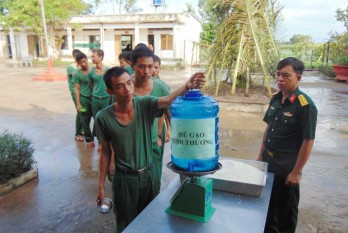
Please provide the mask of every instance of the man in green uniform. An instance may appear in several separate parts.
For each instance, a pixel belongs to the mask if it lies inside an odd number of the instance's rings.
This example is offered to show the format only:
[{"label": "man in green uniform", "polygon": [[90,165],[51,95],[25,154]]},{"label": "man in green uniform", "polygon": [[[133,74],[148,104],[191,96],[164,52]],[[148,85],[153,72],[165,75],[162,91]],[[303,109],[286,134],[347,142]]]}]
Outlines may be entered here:
[{"label": "man in green uniform", "polygon": [[[74,49],[72,52],[73,59],[74,59],[73,63],[68,65],[67,70],[68,84],[69,90],[71,93],[72,98],[76,110],[76,106],[77,108],[76,100],[74,92],[75,92],[74,88],[73,75],[76,70],[78,70],[78,66],[75,56],[79,53],[81,53],[81,51],[77,49]],[[78,111],[75,118],[75,140],[81,142],[85,141],[84,140],[83,131],[81,120],[81,115]]]},{"label": "man in green uniform", "polygon": [[[149,48],[145,47],[137,47],[132,51],[131,56],[132,67],[135,73],[134,74],[133,83],[134,81],[134,95],[139,96],[144,96],[149,95],[159,97],[166,96],[169,94],[169,90],[161,83],[155,79],[152,78],[153,70],[154,59],[153,58],[154,54]],[[156,116],[153,126],[152,141],[153,145],[154,161],[155,170],[157,171],[158,180],[157,178],[157,193],[159,193],[161,184],[162,169],[163,155],[162,145],[162,141],[163,121],[164,119],[161,115],[158,119]]]},{"label": "man in green uniform", "polygon": [[[169,142],[170,138],[171,129],[170,128],[170,117],[170,113],[164,115],[165,125],[164,123],[162,128],[161,127],[159,124],[159,135],[161,135],[162,151],[162,155],[164,152],[164,146],[165,142]],[[154,55],[154,61],[153,78],[157,80],[163,84],[170,92],[170,87],[162,80],[160,79],[160,75],[159,75],[161,68],[161,59],[156,55]],[[161,130],[161,128],[162,129],[162,133]]]},{"label": "man in green uniform", "polygon": [[83,130],[85,134],[85,140],[88,146],[94,147],[95,146],[94,142],[94,138],[91,132],[90,125],[92,114],[91,97],[92,95],[90,83],[90,79],[88,77],[89,70],[87,56],[83,53],[78,53],[76,56],[76,61],[81,68],[75,72],[73,76],[74,84],[75,95],[77,106],[77,110],[81,115]]},{"label": "man in green uniform", "polygon": [[120,232],[149,204],[156,194],[156,183],[157,176],[154,168],[154,164],[152,148],[152,129],[155,117],[161,115],[160,109],[168,107],[174,100],[178,96],[182,95],[191,88],[202,88],[205,82],[205,78],[203,73],[194,73],[186,83],[165,97],[144,96],[140,97],[134,96],[134,84],[128,72],[124,68],[118,67],[114,67],[107,71],[104,77],[107,88],[107,92],[115,96],[116,103],[107,107],[98,113],[96,121],[97,132],[101,140],[102,146],[100,161],[100,174],[97,201],[103,200],[105,194],[104,185],[111,157],[111,145],[115,153],[115,173],[112,182],[113,198],[115,209],[117,230]]},{"label": "man in green uniform", "polygon": [[299,90],[298,85],[304,70],[304,65],[302,61],[292,57],[288,57],[280,61],[277,66],[277,85],[280,91],[274,95],[270,102],[270,105],[263,120],[267,123],[258,159],[268,163],[268,171],[275,174],[273,186],[267,218],[264,232],[268,233],[273,232],[280,232],[294,233],[296,229],[298,213],[298,207],[300,195],[299,187],[302,171],[310,155],[315,138],[315,134],[317,118],[317,110],[315,105],[309,96]]},{"label": "man in green uniform", "polygon": [[[96,66],[92,68],[88,75],[89,78],[91,82],[92,90],[92,107],[93,119],[97,118],[96,117],[97,112],[98,112],[110,104],[111,104],[111,97],[106,91],[106,86],[103,77],[105,73],[109,68],[105,66],[104,67],[103,61],[104,55],[104,51],[100,49],[94,49],[92,52],[92,63],[96,65]],[[93,129],[93,135],[96,136],[95,129]],[[100,143],[98,149],[99,151],[100,149]]]},{"label": "man in green uniform", "polygon": [[131,52],[129,51],[125,51],[121,53],[120,53],[118,57],[119,62],[120,66],[121,67],[125,68],[131,76],[135,73],[134,72],[131,66],[130,55],[131,57]]}]

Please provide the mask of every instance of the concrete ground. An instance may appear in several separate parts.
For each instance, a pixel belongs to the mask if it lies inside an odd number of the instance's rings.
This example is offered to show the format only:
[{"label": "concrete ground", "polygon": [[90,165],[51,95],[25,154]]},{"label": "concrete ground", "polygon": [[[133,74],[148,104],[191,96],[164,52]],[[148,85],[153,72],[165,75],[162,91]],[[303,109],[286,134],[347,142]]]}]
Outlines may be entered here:
[{"label": "concrete ground", "polygon": [[[75,111],[66,81],[54,82],[31,81],[33,77],[44,72],[47,68],[14,68],[0,64],[1,71],[0,80],[1,87],[0,98],[0,130],[7,129],[15,133],[20,133],[32,140],[35,147],[35,157],[38,162],[39,178],[0,198],[0,232],[113,232],[115,227],[113,214],[102,215],[97,212],[95,203],[98,181],[98,163],[99,155],[96,148],[87,148],[85,144],[74,142],[74,117]],[[348,84],[328,80],[315,73],[308,73],[303,79],[301,86],[315,101],[319,110],[316,142],[310,159],[303,173],[298,228],[296,233],[329,232],[348,232],[348,199],[346,189],[348,181],[348,160],[347,153],[348,125],[347,120]],[[221,109],[219,128],[220,156],[254,159],[258,153],[262,135],[265,125],[262,121],[263,114],[234,112]],[[192,69],[183,71],[163,71],[161,77],[173,88],[191,75]],[[163,188],[168,184],[175,174],[164,167],[162,184]],[[168,144],[165,154],[165,161],[169,161],[170,153]],[[107,195],[111,197],[110,183],[106,183]],[[56,68],[56,72],[65,73],[65,69]]]}]

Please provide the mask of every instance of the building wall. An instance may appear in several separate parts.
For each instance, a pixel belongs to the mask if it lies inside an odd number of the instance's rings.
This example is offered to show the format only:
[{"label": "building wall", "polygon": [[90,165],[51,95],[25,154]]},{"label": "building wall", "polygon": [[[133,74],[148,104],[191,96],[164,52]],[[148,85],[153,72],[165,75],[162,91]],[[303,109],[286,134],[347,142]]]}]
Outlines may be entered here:
[{"label": "building wall", "polygon": [[0,58],[8,58],[9,55],[8,52],[7,35],[7,34],[4,33],[6,32],[1,31],[0,34]]},{"label": "building wall", "polygon": [[[73,46],[61,51],[63,55],[70,57],[72,49],[79,49],[89,57],[91,54],[91,49],[86,46],[89,42],[89,36],[99,36],[100,40],[101,46],[105,53],[104,61],[109,64],[118,64],[118,56],[121,50],[120,45],[120,39],[122,35],[132,35],[133,49],[136,44],[141,43],[148,44],[148,35],[154,35],[154,50],[155,54],[162,58],[175,59],[181,59],[185,61],[185,64],[191,64],[192,59],[198,63],[198,51],[192,53],[193,43],[198,43],[201,30],[201,24],[197,18],[190,14],[126,14],[128,15],[110,16],[84,16],[74,17],[71,22],[74,23],[78,22],[82,28],[77,28],[72,30],[71,34],[73,38]],[[32,43],[28,47],[28,41],[25,32],[15,33],[17,43],[17,53],[19,57],[27,56],[34,51]],[[161,50],[161,35],[173,35],[173,49]],[[0,56],[3,57],[6,55],[6,34],[0,38]],[[34,53],[29,55],[36,57]],[[82,47],[77,45],[85,44]],[[31,42],[31,38],[29,38],[29,42]],[[69,34],[66,31],[65,35]]]}]

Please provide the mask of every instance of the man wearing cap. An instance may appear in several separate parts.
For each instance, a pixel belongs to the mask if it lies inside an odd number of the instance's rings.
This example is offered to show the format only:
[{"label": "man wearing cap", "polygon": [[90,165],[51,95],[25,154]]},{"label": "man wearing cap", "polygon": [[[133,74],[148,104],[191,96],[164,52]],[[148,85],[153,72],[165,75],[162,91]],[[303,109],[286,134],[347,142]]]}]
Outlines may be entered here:
[{"label": "man wearing cap", "polygon": [[264,232],[268,233],[275,232],[281,232],[294,233],[296,229],[298,213],[298,207],[300,195],[300,191],[299,187],[302,171],[310,155],[315,137],[317,117],[317,109],[314,103],[309,96],[299,90],[298,83],[301,79],[304,68],[303,62],[293,57],[289,57],[280,61],[277,66],[277,85],[280,91],[272,97],[269,107],[263,119],[267,124],[264,134],[262,143],[259,155],[257,159],[268,163],[268,171],[275,174],[273,186],[267,218]]}]

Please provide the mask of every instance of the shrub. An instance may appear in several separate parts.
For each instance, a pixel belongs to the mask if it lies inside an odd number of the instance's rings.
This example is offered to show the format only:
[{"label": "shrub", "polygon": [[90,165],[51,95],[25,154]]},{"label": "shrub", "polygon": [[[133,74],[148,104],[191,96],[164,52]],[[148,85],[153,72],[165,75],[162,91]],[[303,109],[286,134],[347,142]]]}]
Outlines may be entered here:
[{"label": "shrub", "polygon": [[0,183],[5,183],[12,178],[18,177],[23,173],[28,171],[32,169],[33,165],[37,163],[33,157],[34,149],[30,140],[26,138],[22,135],[12,134],[7,131],[5,131],[0,134]]},{"label": "shrub", "polygon": [[319,72],[320,72],[325,75],[329,77],[335,77],[336,75],[331,65],[322,65],[320,66],[319,67]]}]

